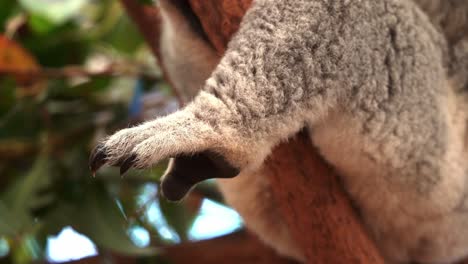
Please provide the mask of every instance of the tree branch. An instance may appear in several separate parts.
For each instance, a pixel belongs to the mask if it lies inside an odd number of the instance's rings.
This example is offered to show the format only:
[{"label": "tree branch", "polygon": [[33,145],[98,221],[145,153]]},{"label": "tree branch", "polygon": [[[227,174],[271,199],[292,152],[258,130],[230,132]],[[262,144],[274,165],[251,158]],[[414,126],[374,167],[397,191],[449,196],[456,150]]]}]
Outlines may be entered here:
[{"label": "tree branch", "polygon": [[224,54],[225,49],[231,37],[237,30],[244,14],[250,6],[252,0],[235,0],[237,1],[227,0],[210,1],[202,0],[188,0],[189,3],[193,11],[199,19],[208,38],[220,55]]},{"label": "tree branch", "polygon": [[[236,264],[240,263],[245,264],[295,264],[294,261],[277,256],[273,251],[265,246],[257,239],[245,231],[242,230],[231,234],[208,240],[195,242],[191,242],[175,245],[163,247],[161,256],[156,258],[170,263],[177,264],[189,264],[193,263],[212,264],[216,264],[220,263],[227,264]],[[128,257],[117,255],[111,255],[109,256],[97,256],[74,261],[67,262],[62,264],[90,264],[107,263],[111,258],[111,263],[122,264],[135,264],[140,262],[133,257]]]},{"label": "tree branch", "polygon": [[269,176],[274,193],[284,217],[290,228],[291,233],[297,243],[302,246],[303,251],[309,263],[371,263],[376,264],[384,262],[373,242],[369,238],[343,189],[338,176],[327,166],[314,148],[306,135],[300,134],[288,143],[279,146],[268,160],[265,167],[265,173]]},{"label": "tree branch", "polygon": [[189,243],[177,245],[165,248],[163,256],[167,257],[173,264],[186,264],[193,263],[214,264],[220,263],[227,264],[236,264],[240,263],[247,264],[291,264],[295,263],[294,261],[279,257],[272,250],[268,248],[246,231],[240,231],[232,234],[204,241],[200,241],[195,243]]},{"label": "tree branch", "polygon": [[153,6],[149,5],[144,5],[135,0],[120,0],[121,4],[125,9],[127,13],[132,19],[142,34],[148,45],[158,61],[166,81],[167,81],[179,103],[182,106],[184,103],[182,95],[180,91],[172,82],[168,77],[167,71],[162,63],[160,49],[160,32],[161,22],[159,12],[159,10]]},{"label": "tree branch", "polygon": [[139,69],[124,67],[123,65],[113,64],[103,69],[97,70],[90,70],[80,66],[66,66],[59,68],[43,68],[35,70],[26,70],[4,69],[0,69],[0,75],[11,75],[17,77],[27,77],[29,82],[34,82],[38,80],[47,79],[69,78],[82,77],[92,78],[99,77],[128,76],[140,76],[150,80],[159,81],[159,78],[155,75]]}]

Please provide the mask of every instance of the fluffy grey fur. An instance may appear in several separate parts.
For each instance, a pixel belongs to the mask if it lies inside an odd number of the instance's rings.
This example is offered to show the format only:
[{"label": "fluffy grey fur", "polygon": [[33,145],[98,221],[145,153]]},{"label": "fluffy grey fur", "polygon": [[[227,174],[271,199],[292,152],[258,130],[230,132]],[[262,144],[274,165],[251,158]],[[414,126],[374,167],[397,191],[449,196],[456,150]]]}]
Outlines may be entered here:
[{"label": "fluffy grey fur", "polygon": [[[186,156],[207,151],[219,154],[228,166],[239,169],[241,173],[236,178],[219,181],[227,200],[241,213],[250,228],[280,253],[301,260],[302,254],[293,243],[272,199],[267,179],[263,176],[262,165],[274,146],[305,127],[309,129],[312,140],[326,160],[338,171],[378,246],[389,262],[452,263],[468,255],[468,157],[466,150],[468,48],[468,0],[256,0],[244,18],[238,33],[233,37],[225,54],[219,62],[213,51],[169,1],[162,1],[164,27],[161,46],[171,79],[183,89],[201,89],[191,104],[176,113],[118,132],[100,144],[92,160],[96,169],[104,163],[147,168],[168,157]],[[172,177],[170,168],[165,179]]]}]

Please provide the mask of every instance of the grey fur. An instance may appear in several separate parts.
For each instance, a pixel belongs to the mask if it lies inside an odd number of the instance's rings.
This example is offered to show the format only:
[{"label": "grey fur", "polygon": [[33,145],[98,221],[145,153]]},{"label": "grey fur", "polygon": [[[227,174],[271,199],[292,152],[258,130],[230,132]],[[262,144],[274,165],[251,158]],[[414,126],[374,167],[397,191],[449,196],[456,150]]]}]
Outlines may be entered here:
[{"label": "grey fur", "polygon": [[238,33],[234,37],[220,62],[209,45],[192,31],[180,14],[170,8],[169,0],[162,3],[164,23],[162,45],[170,76],[178,84],[192,90],[203,86],[201,91],[187,107],[173,114],[118,132],[104,141],[102,146],[106,151],[106,162],[117,165],[131,155],[136,155],[135,168],[147,168],[166,158],[209,150],[223,156],[229,164],[241,170],[241,174],[234,179],[220,180],[221,187],[227,199],[244,217],[247,225],[280,253],[302,260],[302,255],[292,241],[271,197],[270,188],[262,172],[262,165],[272,148],[305,127],[309,128],[312,140],[326,160],[338,170],[376,242],[389,262],[452,263],[468,255],[467,175],[466,129],[468,106],[465,93],[468,59],[467,31],[468,1],[424,0],[256,0],[245,16]]}]

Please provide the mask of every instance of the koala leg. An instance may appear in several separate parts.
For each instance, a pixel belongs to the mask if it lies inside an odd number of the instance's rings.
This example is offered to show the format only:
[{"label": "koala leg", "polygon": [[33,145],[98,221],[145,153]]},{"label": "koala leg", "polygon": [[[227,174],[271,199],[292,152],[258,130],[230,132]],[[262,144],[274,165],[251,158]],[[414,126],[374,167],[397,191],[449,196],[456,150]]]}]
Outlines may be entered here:
[{"label": "koala leg", "polygon": [[[163,191],[168,197],[179,198],[195,183],[202,179],[221,176],[221,172],[227,172],[227,177],[235,176],[238,171],[247,171],[259,168],[274,146],[300,130],[307,124],[311,126],[326,118],[330,110],[346,109],[355,105],[349,97],[358,91],[372,94],[377,100],[384,99],[379,97],[392,96],[393,90],[380,95],[381,87],[387,87],[388,67],[381,67],[393,62],[388,57],[387,51],[391,48],[392,38],[396,38],[397,16],[410,16],[415,7],[406,2],[382,1],[340,1],[331,3],[325,0],[307,1],[290,0],[286,1],[257,0],[246,14],[238,32],[231,41],[225,55],[204,85],[202,90],[190,105],[176,113],[135,127],[123,130],[110,137],[97,147],[90,160],[91,169],[96,170],[104,164],[120,166],[123,172],[132,167],[141,169],[150,167],[162,159],[170,157],[195,157],[215,166],[209,172],[201,170],[205,176],[190,179],[191,175],[181,175],[182,170],[174,168],[175,176],[170,173],[163,178]],[[407,41],[411,43],[411,38],[418,40],[418,52],[425,55],[437,56],[438,52],[432,44],[431,35],[415,26],[412,20],[402,25],[402,30],[414,30]],[[175,182],[184,187],[172,194],[166,193],[169,189],[164,182]],[[421,60],[420,71],[425,72],[432,69],[424,56],[414,58]],[[413,85],[432,87],[429,80],[414,78]],[[397,5],[393,14],[385,15],[390,5]],[[428,41],[420,43],[420,38]]]}]

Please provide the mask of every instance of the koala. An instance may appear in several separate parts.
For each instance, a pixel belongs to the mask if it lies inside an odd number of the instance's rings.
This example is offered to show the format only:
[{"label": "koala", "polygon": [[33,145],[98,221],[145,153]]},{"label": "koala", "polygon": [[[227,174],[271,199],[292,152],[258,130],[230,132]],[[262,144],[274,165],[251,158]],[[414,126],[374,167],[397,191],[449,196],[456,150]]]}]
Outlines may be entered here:
[{"label": "koala", "polygon": [[388,263],[454,263],[468,256],[468,165],[467,140],[468,102],[468,0],[254,0],[223,56],[219,57],[204,36],[196,19],[180,1],[160,0],[162,22],[161,51],[170,79],[193,100],[178,112],[117,132],[97,145],[90,156],[90,169],[95,172],[103,165],[119,166],[122,174],[131,168],[146,169],[166,158],[172,158],[161,184],[162,193],[171,201],[181,200],[196,183],[211,178],[216,178],[226,199],[244,218],[246,226],[280,254],[304,262],[304,256],[292,239],[272,196],[270,185],[263,169],[263,163],[274,147],[305,128],[322,157],[338,172],[346,189],[356,206],[370,234]]}]

